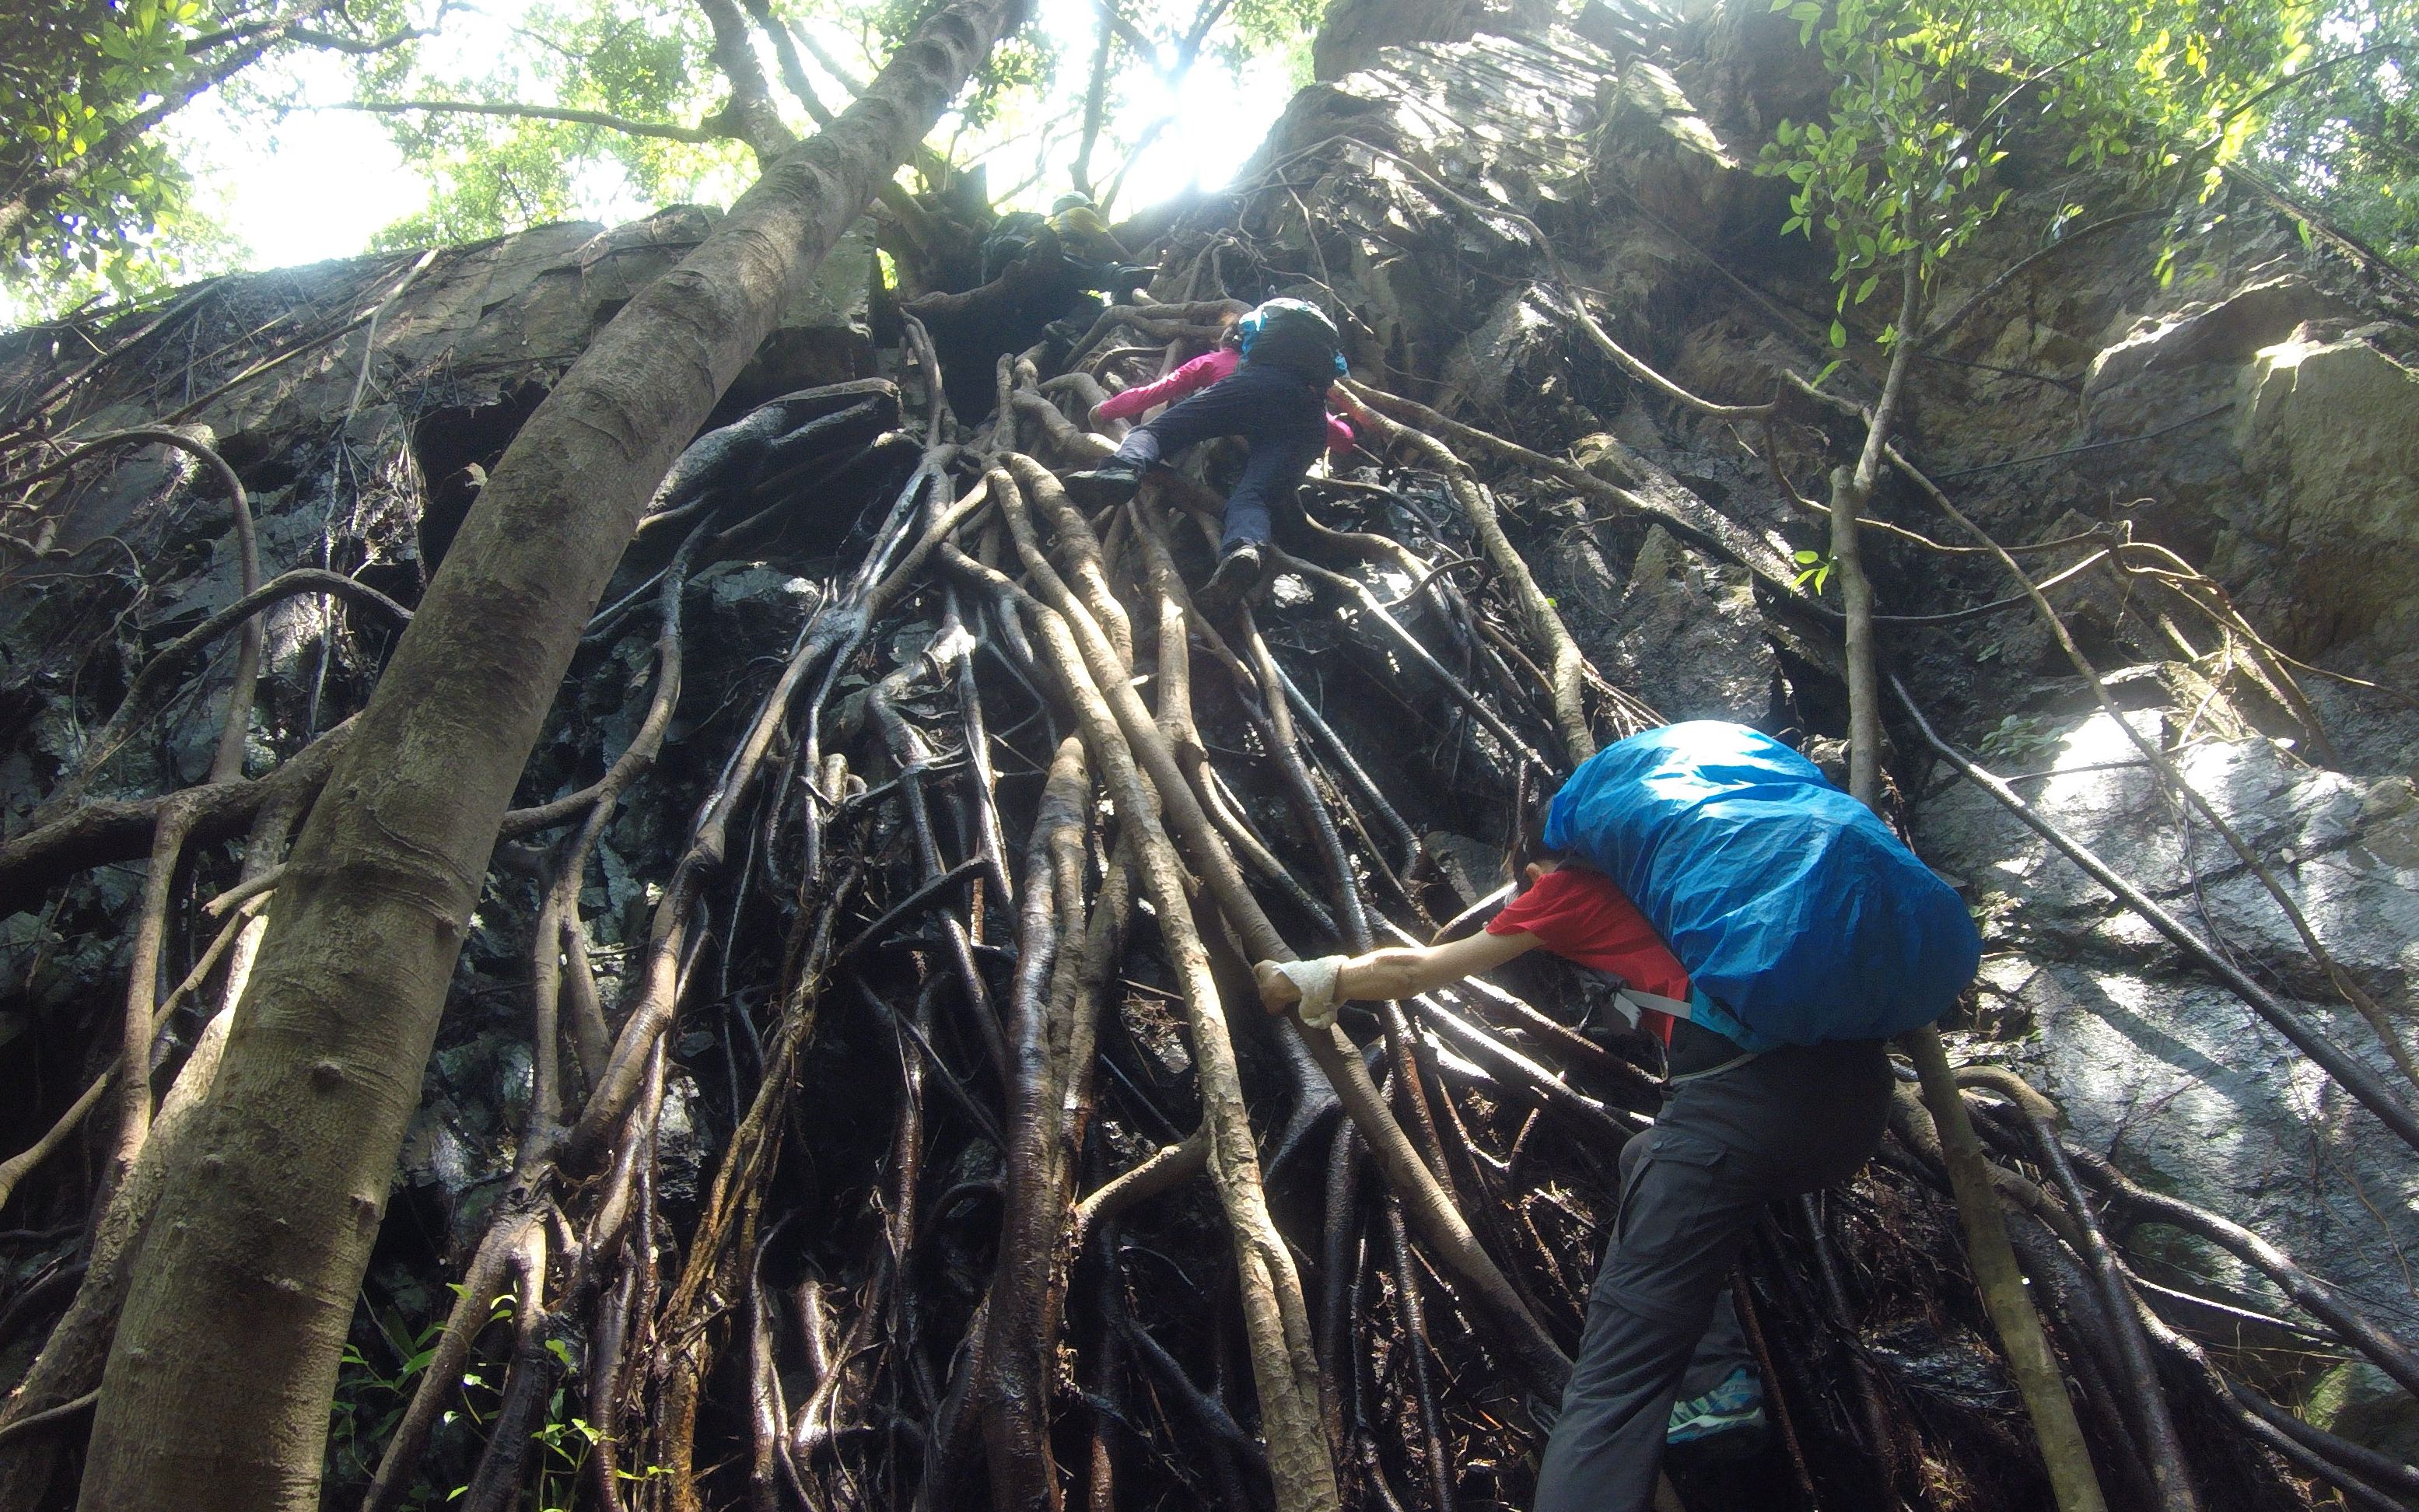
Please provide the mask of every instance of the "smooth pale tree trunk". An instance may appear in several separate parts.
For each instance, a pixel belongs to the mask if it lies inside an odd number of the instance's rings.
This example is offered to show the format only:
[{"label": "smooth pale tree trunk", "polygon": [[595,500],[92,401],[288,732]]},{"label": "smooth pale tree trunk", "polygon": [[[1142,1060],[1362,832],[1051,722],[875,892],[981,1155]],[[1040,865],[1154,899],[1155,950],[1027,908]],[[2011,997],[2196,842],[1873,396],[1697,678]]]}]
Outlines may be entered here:
[{"label": "smooth pale tree trunk", "polygon": [[798,288],[1003,34],[1022,19],[1025,0],[954,0],[926,23],[837,123],[772,164],[704,243],[615,317],[524,427],[487,485],[382,678],[287,863],[273,920],[232,1028],[210,1103],[173,1155],[103,1379],[80,1505],[89,1512],[316,1512],[323,1443],[339,1353],[459,949],[504,810],[583,627],[655,486]]}]

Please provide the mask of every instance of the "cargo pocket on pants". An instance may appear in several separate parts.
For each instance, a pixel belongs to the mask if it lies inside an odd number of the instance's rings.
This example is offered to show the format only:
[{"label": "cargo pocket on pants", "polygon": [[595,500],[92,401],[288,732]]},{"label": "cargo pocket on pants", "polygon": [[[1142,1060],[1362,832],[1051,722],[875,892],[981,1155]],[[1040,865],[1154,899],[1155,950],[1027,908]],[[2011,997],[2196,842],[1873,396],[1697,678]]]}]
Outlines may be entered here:
[{"label": "cargo pocket on pants", "polygon": [[1637,1136],[1649,1142],[1628,1175],[1598,1289],[1631,1311],[1663,1318],[1692,1309],[1701,1296],[1718,1287],[1726,1269],[1725,1250],[1733,1224],[1726,1177],[1731,1158],[1719,1145],[1687,1131],[1658,1127]]}]

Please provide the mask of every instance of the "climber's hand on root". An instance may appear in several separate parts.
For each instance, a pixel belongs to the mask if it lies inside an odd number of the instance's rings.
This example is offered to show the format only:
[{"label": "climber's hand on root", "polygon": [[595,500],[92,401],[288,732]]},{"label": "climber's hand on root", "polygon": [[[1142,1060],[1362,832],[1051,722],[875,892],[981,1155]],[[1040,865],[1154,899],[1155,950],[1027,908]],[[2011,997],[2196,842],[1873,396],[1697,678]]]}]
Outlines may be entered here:
[{"label": "climber's hand on root", "polygon": [[1349,959],[1340,954],[1283,963],[1262,961],[1255,969],[1264,1004],[1273,1013],[1292,1007],[1305,1028],[1324,1030],[1334,1023],[1339,979]]}]

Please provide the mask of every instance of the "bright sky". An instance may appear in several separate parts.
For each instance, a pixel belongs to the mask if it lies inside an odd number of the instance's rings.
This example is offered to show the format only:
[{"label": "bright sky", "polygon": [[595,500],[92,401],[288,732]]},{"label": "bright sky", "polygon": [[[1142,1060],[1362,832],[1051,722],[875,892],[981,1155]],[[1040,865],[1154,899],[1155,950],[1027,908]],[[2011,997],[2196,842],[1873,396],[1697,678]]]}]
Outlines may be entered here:
[{"label": "bright sky", "polygon": [[[223,206],[222,221],[251,245],[250,267],[264,269],[358,255],[379,228],[424,205],[427,187],[405,163],[377,119],[341,112],[300,112],[281,123],[260,116],[243,118],[213,100],[186,111],[177,129],[205,192]],[[1272,54],[1252,63],[1240,82],[1207,59],[1194,69],[1176,105],[1176,118],[1134,170],[1116,209],[1128,214],[1194,184],[1224,184],[1255,148],[1293,92],[1288,59]],[[1082,88],[1098,15],[1090,0],[1042,0],[1040,22],[1060,41],[1062,57],[1056,92],[1072,100]],[[495,0],[482,11],[455,10],[438,45],[470,71],[470,60],[499,52],[526,0]],[[349,99],[348,80],[338,60],[316,54],[294,65],[306,101],[323,105]],[[1130,132],[1169,110],[1168,90],[1148,69],[1134,69],[1126,95]],[[636,218],[655,208],[635,201],[618,180],[594,183],[583,217],[609,222]],[[990,180],[1000,189],[1012,186],[1034,171],[1032,152],[1002,151],[990,160]],[[1045,203],[1060,187],[1075,145],[1070,130],[1052,146],[1055,171],[1020,199]],[[842,61],[853,61],[854,47],[835,35],[822,39]],[[1120,160],[1104,152],[1095,156],[1095,177],[1103,180]],[[435,72],[453,71],[443,58],[431,58]]]}]

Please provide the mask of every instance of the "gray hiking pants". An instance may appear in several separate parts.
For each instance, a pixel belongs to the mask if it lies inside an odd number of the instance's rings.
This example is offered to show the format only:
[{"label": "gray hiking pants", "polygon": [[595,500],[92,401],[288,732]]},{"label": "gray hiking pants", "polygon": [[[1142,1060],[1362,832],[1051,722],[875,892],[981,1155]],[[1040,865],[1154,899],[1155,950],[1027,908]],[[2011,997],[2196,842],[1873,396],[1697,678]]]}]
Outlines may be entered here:
[{"label": "gray hiking pants", "polygon": [[1679,1086],[1654,1128],[1631,1140],[1622,1154],[1624,1187],[1613,1236],[1594,1286],[1580,1347],[1541,1467],[1534,1512],[1640,1512],[1650,1507],[1671,1406],[1702,1340],[1712,1354],[1739,1353],[1733,1318],[1731,1339],[1707,1338],[1732,1267],[1765,1203],[1816,1190],[1852,1176],[1879,1144],[1893,1079],[1880,1041],[1785,1048]]}]

